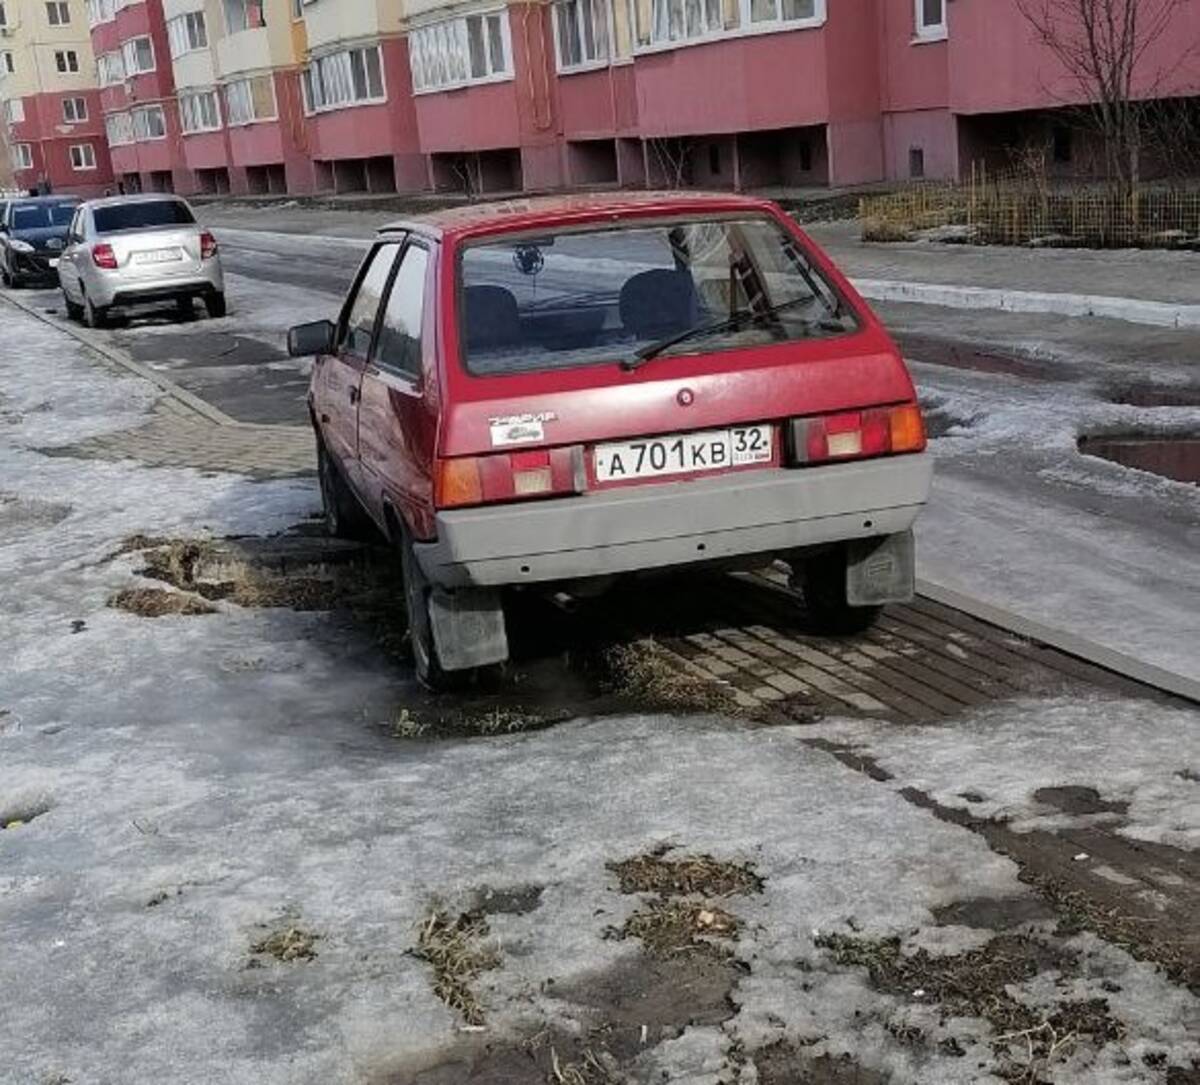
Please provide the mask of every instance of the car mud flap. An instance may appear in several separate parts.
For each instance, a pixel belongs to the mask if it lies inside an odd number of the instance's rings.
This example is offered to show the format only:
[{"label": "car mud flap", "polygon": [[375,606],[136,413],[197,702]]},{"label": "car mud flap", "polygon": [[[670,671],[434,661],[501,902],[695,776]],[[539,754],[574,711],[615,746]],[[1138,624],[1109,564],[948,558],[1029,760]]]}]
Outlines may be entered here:
[{"label": "car mud flap", "polygon": [[450,672],[501,663],[509,657],[504,613],[499,592],[490,590],[470,589],[452,592],[437,588],[432,591],[429,602],[429,612],[433,639],[442,668]]},{"label": "car mud flap", "polygon": [[846,599],[851,606],[871,606],[910,601],[915,592],[915,543],[912,530],[886,536],[857,540],[847,544]]}]

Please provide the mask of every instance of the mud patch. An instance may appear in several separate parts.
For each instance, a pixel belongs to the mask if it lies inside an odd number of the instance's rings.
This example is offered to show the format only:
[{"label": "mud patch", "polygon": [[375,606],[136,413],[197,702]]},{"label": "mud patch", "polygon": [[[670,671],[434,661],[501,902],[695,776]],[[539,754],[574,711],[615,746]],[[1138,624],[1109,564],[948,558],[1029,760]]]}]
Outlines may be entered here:
[{"label": "mud patch", "polygon": [[121,590],[109,598],[107,606],[123,610],[145,618],[156,618],[175,615],[206,615],[216,613],[216,608],[201,599],[189,594],[155,588],[133,588]]},{"label": "mud patch", "polygon": [[1102,458],[1121,465],[1184,483],[1200,484],[1200,437],[1151,435],[1135,433],[1106,435],[1082,435],[1077,442],[1078,450],[1085,455]]},{"label": "mud patch", "polygon": [[1105,392],[1105,396],[1109,402],[1146,408],[1169,407],[1200,407],[1200,386],[1171,385],[1148,383],[1111,386]]},{"label": "mud patch", "polygon": [[1070,375],[1054,369],[1053,364],[986,349],[979,349],[972,344],[922,335],[899,335],[898,340],[905,357],[915,362],[980,372],[1016,376],[1037,381],[1056,382],[1070,379]]},{"label": "mud patch", "polygon": [[933,914],[936,922],[941,926],[957,925],[995,931],[1009,930],[1029,923],[1037,923],[1054,920],[1056,914],[1041,897],[1031,896],[1000,898],[969,898],[934,910]]},{"label": "mud patch", "polygon": [[420,929],[415,955],[432,966],[434,992],[441,1001],[460,1014],[467,1025],[481,1025],[484,1021],[484,1008],[473,992],[472,983],[481,973],[499,967],[500,953],[490,942],[490,931],[485,915],[477,911],[464,912],[453,918],[443,911],[438,910],[431,913]]},{"label": "mud patch", "polygon": [[1090,787],[1072,786],[1045,787],[1037,790],[1032,794],[1035,801],[1050,805],[1068,814],[1083,815],[1110,813],[1125,815],[1128,811],[1128,802],[1103,800],[1096,789]]},{"label": "mud patch", "polygon": [[859,1065],[849,1054],[836,1057],[829,1055],[811,1056],[802,1049],[785,1042],[779,1042],[755,1053],[752,1060],[757,1070],[759,1085],[886,1085],[888,1078],[879,1072]]},{"label": "mud patch", "polygon": [[498,889],[485,886],[476,892],[475,909],[487,915],[524,915],[535,911],[540,905],[544,887],[537,885],[527,885]]}]

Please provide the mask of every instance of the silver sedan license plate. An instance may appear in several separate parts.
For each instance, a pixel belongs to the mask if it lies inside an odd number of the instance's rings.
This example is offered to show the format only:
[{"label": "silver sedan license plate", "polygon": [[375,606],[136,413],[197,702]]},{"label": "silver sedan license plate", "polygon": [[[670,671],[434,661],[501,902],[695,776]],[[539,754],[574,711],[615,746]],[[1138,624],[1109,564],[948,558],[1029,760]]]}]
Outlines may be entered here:
[{"label": "silver sedan license plate", "polygon": [[600,483],[643,478],[695,474],[771,461],[773,453],[771,425],[762,424],[597,445],[594,454],[595,476]]},{"label": "silver sedan license plate", "polygon": [[162,248],[164,249],[148,250],[134,253],[133,258],[134,263],[141,264],[157,264],[181,260],[181,254],[179,248]]}]

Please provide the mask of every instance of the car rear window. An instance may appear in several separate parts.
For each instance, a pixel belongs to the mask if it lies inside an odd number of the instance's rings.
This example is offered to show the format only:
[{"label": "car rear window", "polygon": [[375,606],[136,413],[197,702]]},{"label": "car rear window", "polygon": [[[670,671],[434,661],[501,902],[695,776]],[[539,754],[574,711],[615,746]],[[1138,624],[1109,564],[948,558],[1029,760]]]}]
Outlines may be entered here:
[{"label": "car rear window", "polygon": [[23,230],[40,229],[69,225],[76,209],[77,204],[26,204],[12,207],[12,228],[17,231]]},{"label": "car rear window", "polygon": [[194,224],[195,219],[187,206],[178,200],[158,200],[96,207],[92,212],[96,231],[101,234],[140,229]]},{"label": "car rear window", "polygon": [[[484,241],[464,248],[460,267],[463,358],[468,371],[478,376],[570,368],[621,361],[649,348],[660,354],[696,354],[844,334],[857,328],[856,316],[806,257],[796,239],[771,218],[763,217],[675,219],[661,223],[550,232],[542,236]],[[664,347],[665,341],[683,336],[678,343]]]}]

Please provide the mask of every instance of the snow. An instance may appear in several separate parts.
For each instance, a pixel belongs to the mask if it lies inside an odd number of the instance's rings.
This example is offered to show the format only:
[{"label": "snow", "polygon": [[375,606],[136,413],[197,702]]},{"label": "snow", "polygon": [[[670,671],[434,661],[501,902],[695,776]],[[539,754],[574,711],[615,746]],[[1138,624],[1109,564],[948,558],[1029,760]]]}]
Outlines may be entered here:
[{"label": "snow", "polygon": [[[893,1012],[935,1015],[935,1008],[903,1009],[813,947],[813,930],[857,930],[951,950],[977,937],[960,929],[934,930],[933,909],[965,898],[1021,895],[1017,869],[972,833],[945,823],[804,743],[808,727],[748,729],[718,718],[617,717],[491,740],[426,743],[392,739],[386,725],[412,697],[412,684],[349,619],[271,609],[149,621],[105,607],[110,591],[134,583],[135,558],[107,559],[128,534],[268,533],[306,516],[317,504],[312,482],[277,482],[45,455],[35,449],[138,423],[155,399],[148,386],[101,372],[70,340],[0,308],[0,384],[7,398],[0,434],[0,710],[0,817],[25,816],[26,825],[0,832],[0,990],[12,993],[0,1018],[0,1083],[16,1085],[64,1074],[76,1085],[139,1081],[338,1085],[433,1062],[460,1038],[457,1019],[434,996],[427,967],[410,952],[430,907],[465,908],[481,887],[546,886],[534,913],[491,917],[503,964],[477,981],[493,1037],[556,1021],[564,1007],[541,995],[543,980],[582,978],[636,953],[635,945],[603,938],[639,901],[619,894],[604,864],[665,844],[754,864],[766,880],[764,893],[726,902],[745,924],[738,951],[752,968],[733,993],[738,1013],[724,1028],[695,1028],[644,1058],[646,1075],[665,1069],[680,1083],[710,1083],[730,1038],[756,1045],[784,1035],[818,1040],[812,1054],[847,1052],[905,1082],[987,1080],[986,1029],[977,1021],[955,1026],[971,1057],[913,1056],[883,1028]],[[1036,780],[1051,758],[1072,756],[1087,724],[1112,736],[1111,749],[1093,736],[1093,786],[1127,792],[1138,831],[1166,833],[1175,790],[1148,754],[1135,756],[1144,780],[1118,773],[1117,733],[1179,752],[1184,717],[1136,706],[1061,702],[1043,725],[1032,705],[994,727],[1029,728],[1034,756],[997,743],[991,759],[977,753],[990,734],[982,722],[954,732],[891,731],[880,757],[947,789],[955,772],[1010,808],[1021,810],[1016,778],[993,762],[1016,758]],[[1136,1003],[1139,1042],[1199,1057],[1197,1001],[1108,946],[1090,950]],[[250,967],[250,945],[278,924],[299,924],[320,935],[315,961]],[[856,742],[883,743],[880,731],[846,731]],[[29,366],[24,345],[39,334],[37,368]],[[1155,1079],[1135,1060],[1127,1079]],[[1079,990],[1100,992],[1090,970]]]}]

